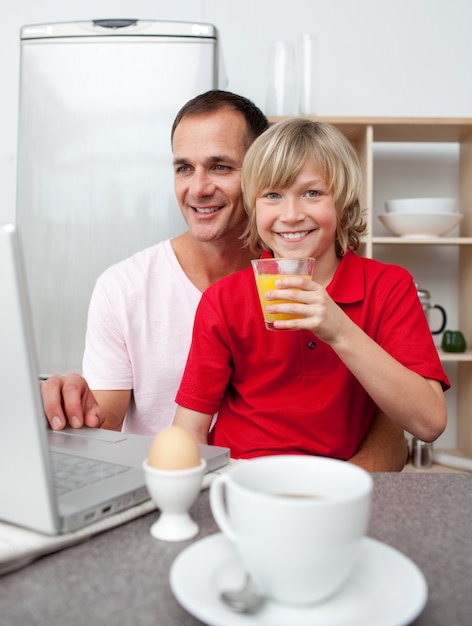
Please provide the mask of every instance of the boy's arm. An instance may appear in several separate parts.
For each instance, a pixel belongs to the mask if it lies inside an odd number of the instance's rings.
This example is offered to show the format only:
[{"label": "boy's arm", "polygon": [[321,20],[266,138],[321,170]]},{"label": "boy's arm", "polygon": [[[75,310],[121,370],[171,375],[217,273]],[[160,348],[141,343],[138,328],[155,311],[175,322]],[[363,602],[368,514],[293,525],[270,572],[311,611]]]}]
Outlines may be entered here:
[{"label": "boy's arm", "polygon": [[174,418],[173,423],[187,430],[193,437],[198,444],[206,444],[208,435],[212,420],[213,415],[201,413],[178,405]]},{"label": "boy's arm", "polygon": [[407,442],[402,428],[396,424],[384,413],[377,411],[367,432],[365,437],[354,456],[347,460],[354,464],[360,466],[369,471],[385,472],[386,471],[401,471],[408,459],[408,453]]}]

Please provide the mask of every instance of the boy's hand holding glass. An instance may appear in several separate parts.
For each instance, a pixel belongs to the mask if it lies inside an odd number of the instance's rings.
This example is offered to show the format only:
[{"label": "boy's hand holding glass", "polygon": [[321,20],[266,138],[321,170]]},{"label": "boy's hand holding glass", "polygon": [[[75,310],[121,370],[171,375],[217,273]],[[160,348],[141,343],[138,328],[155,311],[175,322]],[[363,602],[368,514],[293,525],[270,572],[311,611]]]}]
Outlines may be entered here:
[{"label": "boy's hand holding glass", "polygon": [[266,310],[269,305],[290,303],[290,300],[266,300],[265,294],[269,291],[277,290],[276,281],[284,278],[296,276],[311,280],[315,262],[314,258],[309,257],[304,259],[278,258],[272,258],[253,260],[252,264],[261,305],[265,325],[268,330],[278,330],[274,323],[276,320],[284,320],[299,319],[303,317],[297,314],[283,313],[272,313]]}]

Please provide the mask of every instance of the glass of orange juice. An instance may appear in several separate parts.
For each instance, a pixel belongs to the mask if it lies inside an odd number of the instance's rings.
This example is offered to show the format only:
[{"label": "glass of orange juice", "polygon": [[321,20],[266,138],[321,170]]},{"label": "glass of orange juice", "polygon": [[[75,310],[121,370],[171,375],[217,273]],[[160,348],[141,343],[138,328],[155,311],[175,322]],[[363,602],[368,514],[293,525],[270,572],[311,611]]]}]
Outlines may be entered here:
[{"label": "glass of orange juice", "polygon": [[311,279],[313,272],[315,262],[314,258],[309,257],[307,258],[269,258],[253,260],[252,265],[262,310],[265,325],[268,330],[274,330],[274,321],[279,320],[298,319],[300,315],[281,313],[268,313],[266,309],[267,305],[272,304],[287,303],[291,300],[275,300],[267,301],[265,298],[265,292],[276,289],[275,282],[285,277],[296,275]]}]

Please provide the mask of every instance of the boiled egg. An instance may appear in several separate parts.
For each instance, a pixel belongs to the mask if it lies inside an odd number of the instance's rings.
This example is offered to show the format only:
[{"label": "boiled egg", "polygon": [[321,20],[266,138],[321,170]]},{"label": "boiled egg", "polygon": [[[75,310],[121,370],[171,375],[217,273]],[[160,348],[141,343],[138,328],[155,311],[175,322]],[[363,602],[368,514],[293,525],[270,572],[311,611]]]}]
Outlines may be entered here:
[{"label": "boiled egg", "polygon": [[201,462],[200,452],[197,444],[189,433],[180,426],[172,425],[164,429],[156,436],[151,445],[148,456],[148,465],[156,469],[169,470],[181,470],[199,466]]}]

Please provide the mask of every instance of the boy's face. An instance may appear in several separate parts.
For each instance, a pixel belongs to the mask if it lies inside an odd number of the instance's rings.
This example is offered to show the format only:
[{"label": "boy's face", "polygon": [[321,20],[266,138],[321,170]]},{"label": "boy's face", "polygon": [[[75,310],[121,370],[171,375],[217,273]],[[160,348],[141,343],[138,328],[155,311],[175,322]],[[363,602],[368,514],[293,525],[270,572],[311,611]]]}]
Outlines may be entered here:
[{"label": "boy's face", "polygon": [[265,189],[257,196],[255,207],[257,228],[261,238],[277,257],[306,257],[311,256],[317,259],[317,268],[321,260],[327,257],[332,261],[336,258],[335,247],[337,216],[333,197],[322,177],[311,162],[307,160],[291,186],[284,189]]},{"label": "boy's face", "polygon": [[174,183],[175,192],[184,218],[191,233],[200,241],[214,241],[239,237],[247,221],[247,215],[244,208],[241,187],[241,169],[246,150],[245,140],[247,127],[245,119],[240,112],[228,109],[223,109],[212,113],[184,117],[177,127],[173,137]]}]

